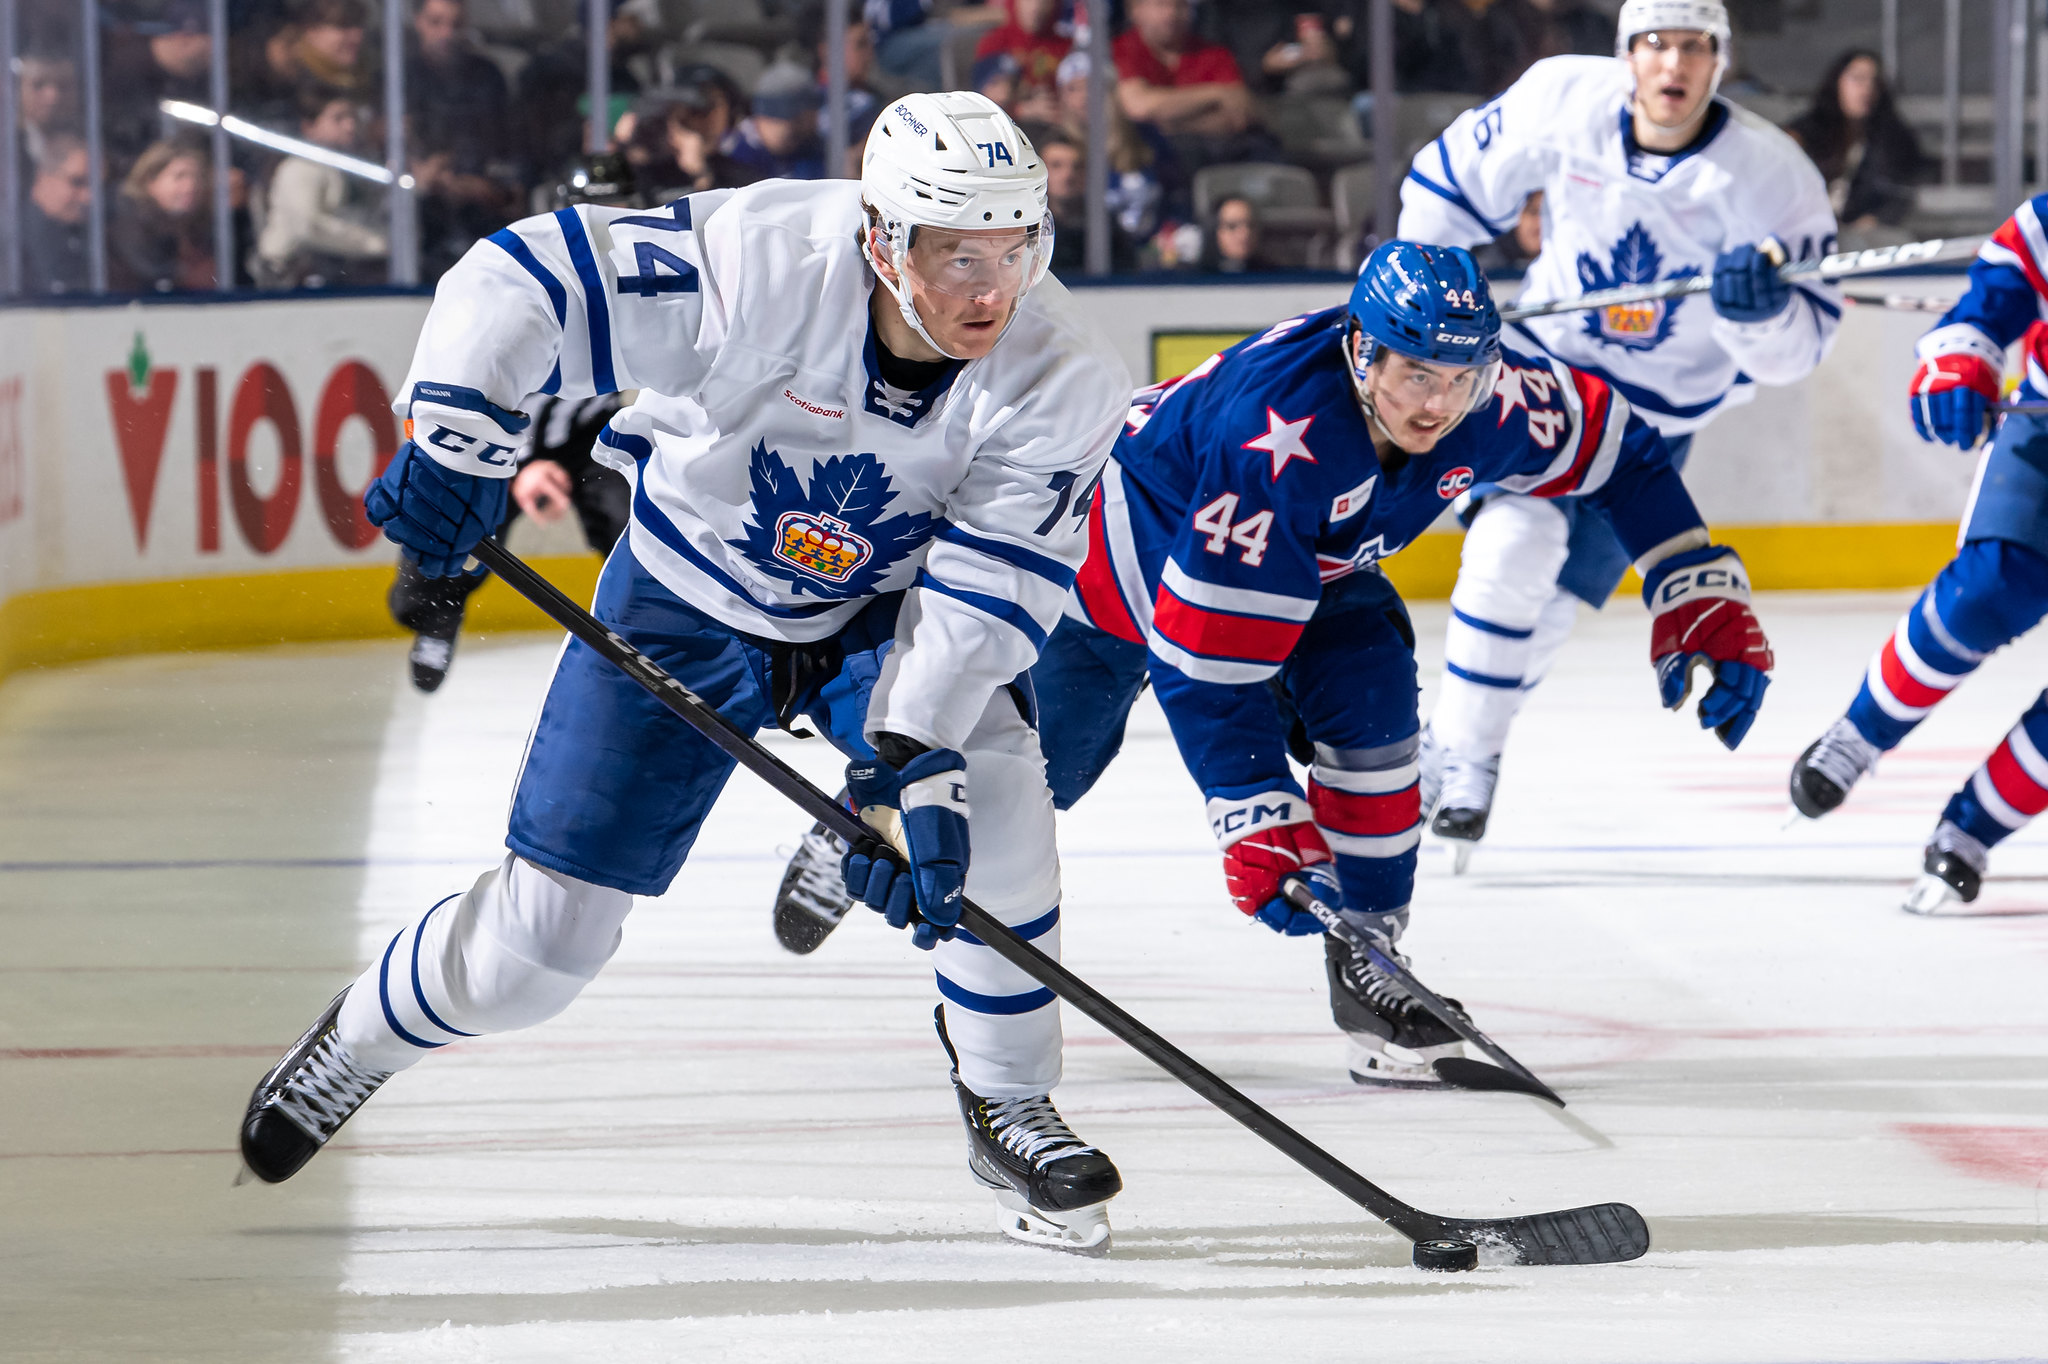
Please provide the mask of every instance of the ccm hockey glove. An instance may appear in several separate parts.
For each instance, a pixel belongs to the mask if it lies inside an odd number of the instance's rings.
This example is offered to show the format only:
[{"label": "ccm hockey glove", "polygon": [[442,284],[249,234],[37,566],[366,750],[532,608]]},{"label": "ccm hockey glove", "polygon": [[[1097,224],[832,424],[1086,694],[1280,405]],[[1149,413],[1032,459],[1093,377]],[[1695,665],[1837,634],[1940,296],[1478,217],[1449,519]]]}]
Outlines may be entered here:
[{"label": "ccm hockey glove", "polygon": [[478,476],[448,469],[424,452],[416,442],[407,439],[383,473],[365,490],[364,505],[368,519],[417,561],[423,574],[432,578],[453,577],[463,572],[465,559],[483,537],[496,532],[505,519],[510,479]]},{"label": "ccm hockey glove", "polygon": [[1987,335],[1967,324],[1952,324],[1929,333],[1919,344],[1920,362],[1909,384],[1909,409],[1916,430],[1923,440],[1950,443],[1966,451],[1974,448],[1985,434],[1989,408],[1999,400],[2004,354]]},{"label": "ccm hockey glove", "polygon": [[1710,296],[1717,314],[1737,324],[1761,323],[1779,315],[1791,303],[1792,287],[1778,272],[1785,261],[1785,251],[1775,240],[1767,238],[1760,243],[1740,245],[1718,256],[1713,269]]},{"label": "ccm hockey glove", "polygon": [[951,749],[922,749],[897,735],[881,735],[876,746],[886,755],[847,765],[848,798],[867,823],[899,827],[910,865],[906,870],[878,839],[854,844],[842,862],[842,873],[850,894],[884,916],[893,928],[913,927],[913,945],[926,950],[951,937],[959,921],[970,853],[966,766],[963,754]]},{"label": "ccm hockey glove", "polygon": [[[1324,932],[1323,925],[1315,916],[1288,903],[1282,892],[1286,879],[1335,861],[1320,831],[1310,818],[1308,803],[1300,793],[1283,789],[1265,789],[1257,791],[1222,790],[1211,794],[1206,811],[1223,853],[1225,878],[1230,895],[1240,911],[1277,932],[1293,937]],[[1342,895],[1334,877],[1314,878],[1317,895],[1333,909],[1342,907]]]},{"label": "ccm hockey glove", "polygon": [[1653,613],[1651,651],[1663,706],[1677,711],[1691,692],[1693,666],[1704,666],[1713,681],[1696,708],[1702,727],[1712,729],[1728,749],[1736,749],[1753,723],[1769,683],[1775,657],[1750,605],[1746,570],[1734,550],[1712,545],[1675,554],[1653,565],[1646,577],[1643,597]]}]

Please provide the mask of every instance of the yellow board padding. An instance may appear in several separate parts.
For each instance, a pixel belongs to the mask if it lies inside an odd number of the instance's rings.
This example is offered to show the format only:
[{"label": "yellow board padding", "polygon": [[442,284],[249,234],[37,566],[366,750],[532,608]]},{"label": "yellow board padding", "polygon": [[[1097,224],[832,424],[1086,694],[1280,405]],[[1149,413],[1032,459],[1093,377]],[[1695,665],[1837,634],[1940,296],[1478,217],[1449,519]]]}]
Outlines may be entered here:
[{"label": "yellow board padding", "polygon": [[1241,341],[1253,333],[1239,330],[1216,332],[1187,332],[1153,331],[1152,336],[1152,384],[1181,377],[1207,357]]},{"label": "yellow board padding", "polygon": [[[384,606],[393,570],[387,565],[174,580],[103,583],[26,593],[0,604],[0,678],[17,669],[135,653],[244,648],[291,642],[402,636]],[[1956,528],[1950,523],[1890,523],[1859,525],[1717,527],[1716,540],[1740,551],[1759,590],[1870,590],[1920,587],[1954,554]],[[1462,535],[1432,532],[1385,562],[1385,572],[1405,597],[1414,600],[1445,599],[1456,580]],[[495,579],[471,598],[466,628],[483,631],[548,630],[552,623]],[[532,565],[576,601],[591,601],[601,561],[593,555],[534,558]],[[1618,591],[1632,595],[1640,586],[1632,572]]]},{"label": "yellow board padding", "polygon": [[[1957,530],[1951,522],[1767,526],[1719,526],[1711,528],[1716,543],[1728,545],[1741,554],[1757,590],[1875,590],[1918,587],[1928,582],[1955,554]],[[1448,599],[1457,574],[1462,535],[1456,533],[1426,533],[1383,564],[1385,573],[1406,599]],[[1638,594],[1640,578],[1630,570],[1616,594]]]},{"label": "yellow board padding", "polygon": [[[384,604],[395,570],[386,565],[300,570],[167,581],[111,582],[30,592],[0,603],[0,678],[18,669],[136,653],[245,648],[290,642],[403,636]],[[541,613],[494,578],[471,598],[465,628],[488,631],[527,631],[553,628]],[[590,602],[602,560],[593,555],[534,558],[532,565],[576,601]]]}]

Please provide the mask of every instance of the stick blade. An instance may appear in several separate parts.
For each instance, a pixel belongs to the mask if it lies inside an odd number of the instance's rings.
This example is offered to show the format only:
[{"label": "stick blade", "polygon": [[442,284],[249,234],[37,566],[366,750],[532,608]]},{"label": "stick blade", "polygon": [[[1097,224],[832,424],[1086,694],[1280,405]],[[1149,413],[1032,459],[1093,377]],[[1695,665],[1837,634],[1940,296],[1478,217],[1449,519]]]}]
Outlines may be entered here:
[{"label": "stick blade", "polygon": [[1480,1246],[1482,1260],[1534,1266],[1610,1264],[1636,1260],[1650,1249],[1650,1234],[1644,1219],[1633,1207],[1620,1203],[1607,1203],[1516,1218],[1488,1219],[1435,1218],[1427,1239],[1462,1239]]},{"label": "stick blade", "polygon": [[1518,1093],[1541,1099],[1561,1108],[1567,1106],[1563,1099],[1540,1081],[1518,1075],[1503,1068],[1467,1058],[1439,1058],[1431,1064],[1435,1074],[1446,1084],[1455,1089]]}]

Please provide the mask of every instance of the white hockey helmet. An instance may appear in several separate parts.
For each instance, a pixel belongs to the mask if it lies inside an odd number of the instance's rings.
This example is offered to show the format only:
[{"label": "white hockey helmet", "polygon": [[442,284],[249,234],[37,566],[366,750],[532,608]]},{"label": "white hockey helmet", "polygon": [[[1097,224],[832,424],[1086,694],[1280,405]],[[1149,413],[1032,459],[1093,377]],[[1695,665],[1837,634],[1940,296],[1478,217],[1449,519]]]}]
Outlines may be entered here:
[{"label": "white hockey helmet", "polygon": [[[910,252],[920,228],[976,233],[1008,228],[1022,234],[1023,248],[996,258],[964,263],[959,279],[917,277],[919,281],[948,294],[981,297],[993,292],[1008,295],[1014,304],[1046,273],[1052,254],[1053,227],[1047,206],[1047,171],[1029,140],[996,102],[973,92],[907,94],[883,110],[870,131],[863,153],[861,190],[897,281],[878,275],[917,334],[945,354],[916,312],[909,287]],[[873,264],[876,244],[863,232],[863,247]]]},{"label": "white hockey helmet", "polygon": [[1717,61],[1709,98],[1716,89],[1729,65],[1732,33],[1728,12],[1721,0],[1624,0],[1617,19],[1616,56],[1626,59],[1635,36],[1656,30],[1699,31],[1711,35],[1716,41]]}]

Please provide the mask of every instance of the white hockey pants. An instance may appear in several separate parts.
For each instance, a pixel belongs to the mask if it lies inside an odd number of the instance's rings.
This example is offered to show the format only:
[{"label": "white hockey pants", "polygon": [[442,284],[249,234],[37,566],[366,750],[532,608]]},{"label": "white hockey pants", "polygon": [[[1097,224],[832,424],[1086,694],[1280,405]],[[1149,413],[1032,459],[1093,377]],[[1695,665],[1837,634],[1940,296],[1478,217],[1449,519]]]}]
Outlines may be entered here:
[{"label": "white hockey pants", "polygon": [[[463,1038],[530,1027],[562,1012],[616,952],[633,897],[509,855],[463,894],[448,898],[399,933],[354,984],[337,1020],[341,1040],[359,1064],[382,1071],[402,1069],[439,1047]],[[1059,954],[1059,879],[1052,803],[1035,732],[1024,722],[1010,693],[998,691],[965,745],[971,818],[970,899],[1056,959]],[[986,1097],[1011,1098],[1047,1093],[1061,1077],[1061,1027],[1056,997],[969,935],[961,932],[932,952],[950,1037],[967,1087]]]},{"label": "white hockey pants", "polygon": [[1570,522],[1550,500],[1500,493],[1485,500],[1464,540],[1445,646],[1446,666],[1439,699],[1430,720],[1431,733],[1442,746],[1463,757],[1481,761],[1502,753],[1510,727],[1526,696],[1546,674],[1576,621],[1577,599],[1556,585],[1567,555]]}]

